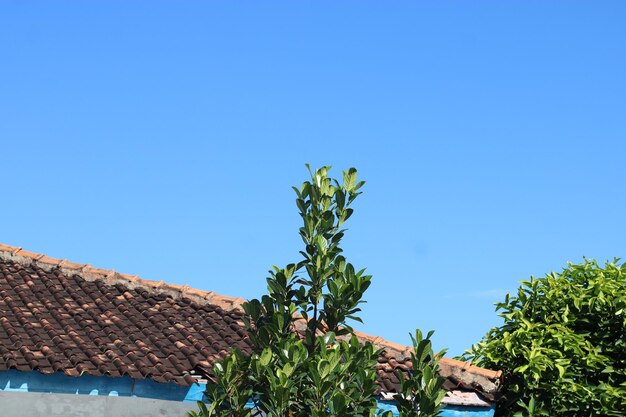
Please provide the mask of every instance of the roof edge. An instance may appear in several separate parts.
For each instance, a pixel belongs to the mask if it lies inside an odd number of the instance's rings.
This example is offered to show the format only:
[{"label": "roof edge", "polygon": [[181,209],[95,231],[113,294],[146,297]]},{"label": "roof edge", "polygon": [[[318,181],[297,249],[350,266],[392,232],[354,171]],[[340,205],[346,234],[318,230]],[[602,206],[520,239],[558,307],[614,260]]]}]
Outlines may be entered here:
[{"label": "roof edge", "polygon": [[[498,378],[502,375],[502,371],[495,371],[483,368],[481,368],[471,364],[471,362],[467,362],[445,357],[440,358],[440,363],[447,366],[462,368],[467,372],[478,374],[491,379]],[[374,345],[394,351],[399,354],[403,354],[408,357],[413,350],[412,346],[403,345],[386,340],[379,336],[374,336],[357,331],[354,331],[358,338],[372,342]]]},{"label": "roof edge", "polygon": [[188,285],[169,284],[162,281],[155,281],[143,279],[136,275],[123,274],[115,271],[92,267],[91,265],[67,261],[28,251],[21,248],[0,243],[0,259],[12,261],[22,264],[37,266],[47,271],[58,268],[67,276],[78,275],[89,281],[100,280],[110,285],[122,284],[132,288],[143,288],[151,292],[156,292],[170,295],[174,298],[180,298],[184,297],[201,304],[209,304],[216,305],[227,311],[240,310],[241,305],[245,300],[241,298],[231,297],[218,294],[214,292],[192,288]]},{"label": "roof edge", "polygon": [[[456,382],[459,388],[474,390],[478,389],[481,393],[491,400],[495,399],[500,389],[502,377],[502,371],[496,371],[483,368],[474,365],[470,362],[466,362],[446,357],[441,357],[439,361],[440,375]],[[392,352],[395,356],[405,358],[410,357],[413,347],[403,345],[388,341],[379,336],[374,336],[360,332],[354,331],[355,335],[360,339],[369,341],[377,347]]]}]

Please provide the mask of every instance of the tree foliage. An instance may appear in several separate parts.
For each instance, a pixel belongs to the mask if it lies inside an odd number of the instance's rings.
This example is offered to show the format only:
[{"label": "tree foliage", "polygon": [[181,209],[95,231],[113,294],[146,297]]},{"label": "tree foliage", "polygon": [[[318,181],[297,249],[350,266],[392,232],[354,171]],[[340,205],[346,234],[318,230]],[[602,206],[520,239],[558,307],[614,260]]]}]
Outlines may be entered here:
[{"label": "tree foliage", "polygon": [[498,414],[504,416],[624,416],[626,412],[626,266],[615,261],[600,267],[594,260],[586,260],[580,264],[570,264],[560,273],[551,273],[542,278],[523,281],[514,297],[507,295],[504,301],[496,305],[505,324],[490,330],[483,340],[466,353],[466,358],[473,359],[478,365],[505,371],[502,403],[498,407]]},{"label": "tree foliage", "polygon": [[[190,416],[219,417],[249,417],[262,414],[271,417],[373,416],[377,413],[376,393],[376,363],[381,352],[371,343],[358,340],[350,325],[351,321],[360,321],[359,314],[364,294],[371,282],[371,276],[356,268],[344,258],[340,244],[345,232],[344,224],[353,214],[352,205],[361,192],[364,181],[358,181],[356,168],[343,171],[343,183],[328,177],[329,166],[310,172],[312,179],[295,188],[296,202],[302,221],[299,233],[304,246],[300,261],[282,268],[274,267],[267,279],[268,294],[243,304],[246,328],[252,345],[252,354],[248,356],[237,350],[215,365],[213,372],[214,383],[207,386],[208,406],[199,402],[200,412],[191,412]],[[430,335],[424,340],[418,331],[413,341],[416,347],[414,369],[417,379],[403,377],[403,385],[409,394],[402,399],[402,417],[429,417],[438,415],[442,392],[437,365],[438,357],[431,352]],[[423,385],[428,394],[422,394]]]}]

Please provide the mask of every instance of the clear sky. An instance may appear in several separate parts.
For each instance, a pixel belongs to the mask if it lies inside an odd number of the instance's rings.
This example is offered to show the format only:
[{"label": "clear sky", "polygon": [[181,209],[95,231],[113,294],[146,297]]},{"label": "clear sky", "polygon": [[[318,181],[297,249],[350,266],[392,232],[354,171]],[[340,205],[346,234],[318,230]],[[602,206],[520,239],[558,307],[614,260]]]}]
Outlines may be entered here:
[{"label": "clear sky", "polygon": [[304,163],[333,165],[335,174],[353,165],[367,182],[344,240],[347,258],[374,275],[359,329],[399,343],[409,343],[408,332],[416,327],[436,330],[435,343],[458,355],[499,322],[492,305],[527,277],[561,269],[569,261],[579,262],[585,256],[603,260],[626,256],[626,3],[619,1],[370,2],[366,1],[206,1],[164,2],[152,0],[127,2],[5,1],[0,7],[0,160],[2,171],[0,206],[0,242],[99,267],[248,298],[262,295],[268,268],[299,260],[298,216],[291,187],[307,178]]}]

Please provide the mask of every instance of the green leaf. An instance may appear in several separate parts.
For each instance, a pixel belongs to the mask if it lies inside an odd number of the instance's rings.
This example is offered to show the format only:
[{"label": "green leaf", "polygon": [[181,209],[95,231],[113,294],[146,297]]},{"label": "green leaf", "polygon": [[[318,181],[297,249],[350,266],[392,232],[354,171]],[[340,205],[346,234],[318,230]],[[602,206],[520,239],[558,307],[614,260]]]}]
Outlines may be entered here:
[{"label": "green leaf", "polygon": [[262,352],[260,358],[260,363],[262,366],[266,366],[270,363],[272,356],[272,352],[270,348],[265,348]]}]

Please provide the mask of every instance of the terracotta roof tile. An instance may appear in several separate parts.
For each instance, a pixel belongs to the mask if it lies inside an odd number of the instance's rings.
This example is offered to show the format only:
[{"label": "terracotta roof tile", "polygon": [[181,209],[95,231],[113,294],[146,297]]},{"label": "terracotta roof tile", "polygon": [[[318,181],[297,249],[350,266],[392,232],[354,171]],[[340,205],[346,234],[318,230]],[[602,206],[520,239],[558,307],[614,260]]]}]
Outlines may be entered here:
[{"label": "terracotta roof tile", "polygon": [[[249,353],[250,347],[243,323],[241,305],[245,300],[173,284],[142,279],[138,277],[53,258],[0,243],[0,369],[35,370],[45,373],[61,371],[70,376],[77,376],[81,374],[118,376],[125,375],[138,379],[150,378],[158,382],[172,382],[182,385],[189,385],[195,382],[191,374],[197,371],[206,375],[215,359],[223,358],[233,346]],[[502,374],[443,357],[441,361],[441,374],[447,378],[446,387],[477,392],[488,399],[493,399],[498,390]],[[357,332],[359,339],[369,341],[383,350],[378,362],[380,392],[395,392],[399,384],[396,371],[406,373],[410,368],[410,347],[386,341],[381,338]]]}]

